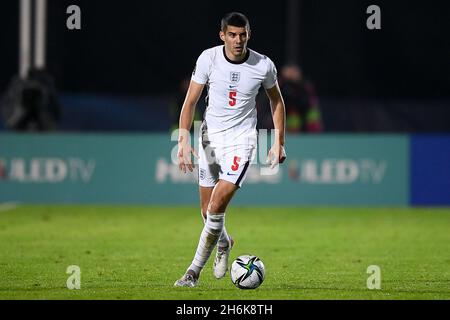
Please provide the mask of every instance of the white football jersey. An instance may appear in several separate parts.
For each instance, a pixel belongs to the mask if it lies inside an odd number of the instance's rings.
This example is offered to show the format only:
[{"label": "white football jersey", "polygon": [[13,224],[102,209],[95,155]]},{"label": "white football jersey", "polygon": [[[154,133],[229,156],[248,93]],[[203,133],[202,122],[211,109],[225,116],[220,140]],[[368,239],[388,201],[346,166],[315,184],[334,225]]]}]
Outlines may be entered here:
[{"label": "white football jersey", "polygon": [[203,51],[197,61],[191,80],[199,84],[206,84],[208,91],[207,106],[204,117],[206,123],[208,138],[212,141],[222,140],[225,134],[228,141],[249,135],[256,135],[257,114],[255,101],[261,84],[266,90],[271,88],[277,84],[277,71],[273,62],[267,57],[249,49],[244,60],[239,62],[234,62],[228,59],[225,54],[225,47],[221,45]]}]

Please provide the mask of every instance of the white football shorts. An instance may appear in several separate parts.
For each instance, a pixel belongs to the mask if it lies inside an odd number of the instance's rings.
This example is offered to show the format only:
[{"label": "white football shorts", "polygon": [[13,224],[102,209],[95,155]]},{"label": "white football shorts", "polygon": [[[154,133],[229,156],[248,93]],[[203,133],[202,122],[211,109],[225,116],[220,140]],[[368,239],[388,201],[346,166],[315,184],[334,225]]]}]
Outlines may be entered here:
[{"label": "white football shorts", "polygon": [[199,142],[198,177],[199,185],[203,187],[214,187],[219,179],[231,182],[240,188],[247,174],[250,165],[256,153],[256,145],[245,144],[231,145],[218,144],[211,141],[203,141],[200,137]]}]

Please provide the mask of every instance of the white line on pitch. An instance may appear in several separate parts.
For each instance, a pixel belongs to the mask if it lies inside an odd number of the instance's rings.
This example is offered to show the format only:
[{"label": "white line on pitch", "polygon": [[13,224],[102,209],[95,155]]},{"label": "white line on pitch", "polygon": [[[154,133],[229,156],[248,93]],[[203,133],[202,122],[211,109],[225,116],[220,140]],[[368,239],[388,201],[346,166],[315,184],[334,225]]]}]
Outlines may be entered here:
[{"label": "white line on pitch", "polygon": [[0,203],[0,212],[3,212],[14,209],[18,207],[20,203],[18,202],[7,202],[3,203]]}]

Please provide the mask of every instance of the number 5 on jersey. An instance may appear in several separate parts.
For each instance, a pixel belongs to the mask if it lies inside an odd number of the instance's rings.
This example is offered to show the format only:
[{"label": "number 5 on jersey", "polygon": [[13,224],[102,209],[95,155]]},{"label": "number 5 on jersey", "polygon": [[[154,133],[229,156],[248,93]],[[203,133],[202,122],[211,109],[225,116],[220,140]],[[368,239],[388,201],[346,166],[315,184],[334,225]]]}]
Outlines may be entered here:
[{"label": "number 5 on jersey", "polygon": [[237,92],[235,91],[230,91],[229,94],[229,105],[231,106],[235,106],[236,104],[236,98]]}]

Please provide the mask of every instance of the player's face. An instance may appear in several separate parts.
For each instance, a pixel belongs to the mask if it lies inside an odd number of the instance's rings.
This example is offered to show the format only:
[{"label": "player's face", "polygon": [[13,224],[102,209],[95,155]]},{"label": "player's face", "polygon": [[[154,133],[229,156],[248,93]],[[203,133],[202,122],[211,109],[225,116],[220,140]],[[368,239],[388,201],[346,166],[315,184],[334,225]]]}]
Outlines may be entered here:
[{"label": "player's face", "polygon": [[229,58],[233,58],[237,59],[242,58],[245,56],[247,48],[247,44],[250,37],[250,31],[246,27],[242,27],[228,26],[225,31],[220,31],[220,37],[224,43],[227,54],[233,55]]}]

